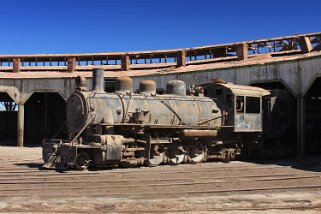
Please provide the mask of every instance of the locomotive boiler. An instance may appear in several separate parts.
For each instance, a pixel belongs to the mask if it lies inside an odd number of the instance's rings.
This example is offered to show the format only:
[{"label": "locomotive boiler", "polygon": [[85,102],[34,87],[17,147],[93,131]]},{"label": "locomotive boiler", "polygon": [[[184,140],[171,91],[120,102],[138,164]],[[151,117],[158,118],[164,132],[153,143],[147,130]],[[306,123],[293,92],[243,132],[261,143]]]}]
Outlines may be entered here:
[{"label": "locomotive boiler", "polygon": [[[100,69],[93,69],[92,90],[88,91],[85,87],[84,78],[76,77],[76,90],[67,101],[66,109],[69,138],[65,140],[59,139],[45,140],[43,144],[43,156],[45,163],[44,167],[60,166],[84,169],[90,166],[100,167],[105,166],[132,166],[141,165],[156,166],[163,163],[172,164],[177,164],[189,162],[198,163],[213,158],[219,158],[227,161],[232,160],[244,149],[250,150],[250,145],[257,144],[259,138],[262,131],[262,93],[253,93],[258,100],[251,100],[257,105],[255,111],[246,115],[236,115],[236,111],[242,103],[232,91],[222,92],[227,96],[223,99],[229,99],[224,103],[221,99],[205,97],[203,87],[196,87],[186,90],[185,82],[178,80],[170,80],[166,86],[166,94],[157,94],[155,81],[145,80],[140,82],[138,91],[134,92],[132,88],[132,80],[128,77],[119,77],[115,83],[115,92],[107,94],[104,90],[104,71]],[[243,109],[250,108],[245,99]]]}]

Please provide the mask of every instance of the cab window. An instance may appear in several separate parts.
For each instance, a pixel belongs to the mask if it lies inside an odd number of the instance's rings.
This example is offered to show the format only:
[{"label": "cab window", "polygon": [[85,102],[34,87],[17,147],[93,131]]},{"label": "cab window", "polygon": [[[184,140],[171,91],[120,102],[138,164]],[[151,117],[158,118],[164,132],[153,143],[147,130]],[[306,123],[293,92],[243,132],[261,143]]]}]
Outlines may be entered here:
[{"label": "cab window", "polygon": [[237,96],[236,99],[236,112],[239,113],[244,113],[244,103],[245,97],[241,96]]},{"label": "cab window", "polygon": [[260,98],[258,97],[246,97],[246,113],[260,113]]}]

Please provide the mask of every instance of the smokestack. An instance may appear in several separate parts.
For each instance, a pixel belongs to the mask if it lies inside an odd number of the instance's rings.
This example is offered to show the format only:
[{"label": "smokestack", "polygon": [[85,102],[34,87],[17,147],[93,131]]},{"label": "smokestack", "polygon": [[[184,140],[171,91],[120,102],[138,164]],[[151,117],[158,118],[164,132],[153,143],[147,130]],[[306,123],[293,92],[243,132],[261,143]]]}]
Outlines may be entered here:
[{"label": "smokestack", "polygon": [[100,68],[95,68],[93,69],[92,78],[93,76],[92,81],[92,90],[93,90],[100,93],[104,92],[105,87],[104,74],[104,70]]}]

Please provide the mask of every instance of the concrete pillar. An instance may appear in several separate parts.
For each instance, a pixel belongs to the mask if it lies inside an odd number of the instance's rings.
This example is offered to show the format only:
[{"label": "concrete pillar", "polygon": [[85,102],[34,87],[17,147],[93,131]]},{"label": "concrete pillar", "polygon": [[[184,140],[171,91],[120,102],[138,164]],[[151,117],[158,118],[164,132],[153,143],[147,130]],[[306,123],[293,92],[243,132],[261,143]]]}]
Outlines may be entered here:
[{"label": "concrete pillar", "polygon": [[67,68],[67,72],[74,72],[76,69],[76,58],[72,57],[74,58],[68,58],[67,61],[68,63]]},{"label": "concrete pillar", "polygon": [[20,104],[22,103],[18,104],[18,109],[17,126],[17,146],[22,147],[23,147],[24,143],[24,104]]},{"label": "concrete pillar", "polygon": [[121,70],[124,71],[128,71],[130,66],[130,62],[129,57],[128,55],[122,55],[121,58]]},{"label": "concrete pillar", "polygon": [[20,65],[21,59],[19,58],[14,58],[13,61],[13,72],[18,73],[16,72],[20,72]]},{"label": "concrete pillar", "polygon": [[177,67],[182,67],[186,66],[186,54],[185,50],[179,50],[181,51],[177,52]]},{"label": "concrete pillar", "polygon": [[44,118],[45,122],[44,127],[45,131],[45,135],[44,135],[46,139],[48,136],[48,93],[46,93],[44,94],[45,98],[45,101],[44,106],[45,104],[44,109],[45,107]]},{"label": "concrete pillar", "polygon": [[245,43],[240,43],[242,44],[237,44],[237,51],[236,49],[237,55],[237,60],[239,60],[239,61],[248,59],[248,45]]},{"label": "concrete pillar", "polygon": [[307,53],[311,52],[312,48],[311,42],[309,37],[303,36],[301,37],[299,37],[299,42],[302,52],[303,53]]},{"label": "concrete pillar", "polygon": [[297,100],[297,158],[299,159],[303,159],[305,156],[305,146],[306,148],[305,141],[305,101],[304,97],[298,97]]}]

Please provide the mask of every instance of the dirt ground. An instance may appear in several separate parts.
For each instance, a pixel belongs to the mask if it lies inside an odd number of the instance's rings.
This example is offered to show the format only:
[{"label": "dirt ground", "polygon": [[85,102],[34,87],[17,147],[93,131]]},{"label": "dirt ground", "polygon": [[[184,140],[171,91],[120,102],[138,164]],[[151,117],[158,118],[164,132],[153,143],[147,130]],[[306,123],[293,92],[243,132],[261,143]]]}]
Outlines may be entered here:
[{"label": "dirt ground", "polygon": [[228,163],[214,162],[193,165],[189,164],[174,166],[164,166],[154,167],[101,169],[88,171],[70,171],[59,172],[52,170],[41,170],[42,161],[41,156],[41,148],[37,147],[32,148],[0,147],[1,160],[0,167],[0,213],[142,213],[211,213],[215,212],[238,213],[321,213],[321,156],[307,159],[303,161],[289,160],[278,160],[253,163],[236,161]]}]

